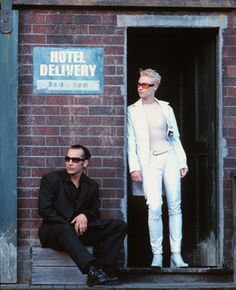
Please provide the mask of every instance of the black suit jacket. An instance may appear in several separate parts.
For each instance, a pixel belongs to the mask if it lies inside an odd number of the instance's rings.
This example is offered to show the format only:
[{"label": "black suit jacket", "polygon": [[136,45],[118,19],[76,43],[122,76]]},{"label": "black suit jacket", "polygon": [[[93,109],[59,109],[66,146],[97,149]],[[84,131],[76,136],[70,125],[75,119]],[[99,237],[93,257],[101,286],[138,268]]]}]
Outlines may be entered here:
[{"label": "black suit jacket", "polygon": [[57,171],[44,175],[41,180],[38,203],[39,214],[44,219],[39,229],[39,236],[42,246],[45,246],[47,238],[47,234],[54,225],[60,223],[69,224],[75,216],[82,213],[85,214],[88,220],[88,227],[97,226],[101,226],[107,223],[108,221],[99,219],[99,207],[100,203],[99,198],[99,187],[97,183],[84,174],[81,176],[80,183],[80,195],[76,205],[69,192],[68,182],[71,180],[65,169],[60,171]]}]

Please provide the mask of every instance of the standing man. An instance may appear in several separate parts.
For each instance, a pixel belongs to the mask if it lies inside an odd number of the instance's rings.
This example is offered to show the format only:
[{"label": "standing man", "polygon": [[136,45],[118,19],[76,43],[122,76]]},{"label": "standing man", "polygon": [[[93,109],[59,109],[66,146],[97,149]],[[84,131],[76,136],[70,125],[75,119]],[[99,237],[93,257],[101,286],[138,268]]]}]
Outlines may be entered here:
[{"label": "standing man", "polygon": [[186,175],[188,171],[186,156],[179,138],[179,132],[174,114],[172,109],[167,102],[161,101],[155,98],[155,94],[161,81],[161,76],[153,69],[140,70],[140,77],[137,84],[138,93],[140,98],[138,101],[128,107],[128,157],[129,165],[132,181],[137,185],[141,183],[143,191],[147,201],[148,209],[148,223],[150,236],[150,240],[153,256],[151,267],[162,267],[162,255],[163,251],[162,247],[163,235],[162,212],[162,184],[164,184],[167,199],[169,219],[169,234],[171,253],[171,267],[189,267],[183,260],[181,254],[182,228],[181,195],[181,184],[180,179]]},{"label": "standing man", "polygon": [[[81,145],[74,145],[69,148],[65,157],[65,169],[47,174],[42,177],[40,186],[38,206],[39,206],[39,213],[43,220],[39,230],[39,236],[42,246],[67,252],[83,274],[88,274],[87,286],[92,286],[100,284],[117,283],[118,279],[115,271],[116,267],[116,262],[125,237],[127,232],[127,226],[125,222],[121,220],[103,220],[99,219],[99,187],[96,182],[85,175],[84,170],[88,165],[91,155],[88,149]],[[94,256],[87,250],[86,245],[99,245],[101,246],[98,256]]]}]

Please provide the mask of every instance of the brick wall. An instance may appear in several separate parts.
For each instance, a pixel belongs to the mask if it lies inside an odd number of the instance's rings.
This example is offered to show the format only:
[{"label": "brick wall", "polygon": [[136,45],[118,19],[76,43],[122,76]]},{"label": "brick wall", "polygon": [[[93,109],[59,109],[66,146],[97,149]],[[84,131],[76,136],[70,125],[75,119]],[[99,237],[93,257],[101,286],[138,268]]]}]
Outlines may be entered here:
[{"label": "brick wall", "polygon": [[232,267],[233,243],[232,239],[233,235],[233,199],[232,178],[235,173],[236,161],[236,86],[236,18],[236,14],[234,11],[228,19],[228,28],[224,30],[224,35],[223,39],[224,43],[223,50],[223,62],[222,66],[223,72],[223,136],[226,141],[222,143],[223,151],[225,152],[224,165],[224,190],[223,194],[224,196],[224,252],[225,264],[226,266],[231,265]]},{"label": "brick wall", "polygon": [[[108,11],[65,10],[35,9],[35,10],[20,10],[19,47],[19,101],[18,170],[18,225],[19,265],[19,280],[24,283],[30,279],[30,256],[29,249],[31,245],[39,245],[37,231],[40,221],[37,210],[38,187],[41,176],[48,171],[65,166],[63,157],[68,146],[78,143],[88,146],[93,156],[87,171],[88,175],[99,182],[101,189],[101,213],[103,217],[116,217],[125,218],[121,208],[124,197],[124,174],[125,170],[124,145],[124,130],[125,126],[124,107],[124,98],[121,92],[124,81],[124,30],[116,27],[116,15]],[[104,47],[104,95],[37,95],[32,93],[32,49],[36,46],[91,47]]]},{"label": "brick wall", "polygon": [[[30,278],[30,247],[38,244],[37,228],[40,222],[37,210],[38,187],[41,176],[47,172],[64,166],[63,156],[67,147],[75,143],[81,143],[89,147],[92,153],[93,157],[87,170],[88,175],[97,180],[101,188],[101,211],[103,217],[119,217],[124,218],[125,213],[122,209],[123,203],[126,199],[124,195],[125,183],[125,111],[126,103],[123,93],[125,70],[125,30],[116,26],[116,13],[112,10],[61,9],[55,8],[42,9],[20,10],[19,45],[19,111],[18,162],[18,258],[19,283],[28,282]],[[32,50],[34,46],[93,47],[104,47],[104,85],[104,95],[37,95],[32,93]],[[223,247],[224,263],[227,267],[232,265],[232,174],[235,170],[236,161],[235,157],[236,149],[236,60],[236,12],[224,13],[229,16],[229,25],[223,35],[223,105],[223,135],[224,139],[221,143],[224,154],[224,160],[223,193],[223,216],[224,235]],[[172,12],[173,13],[186,14],[186,12]]]}]

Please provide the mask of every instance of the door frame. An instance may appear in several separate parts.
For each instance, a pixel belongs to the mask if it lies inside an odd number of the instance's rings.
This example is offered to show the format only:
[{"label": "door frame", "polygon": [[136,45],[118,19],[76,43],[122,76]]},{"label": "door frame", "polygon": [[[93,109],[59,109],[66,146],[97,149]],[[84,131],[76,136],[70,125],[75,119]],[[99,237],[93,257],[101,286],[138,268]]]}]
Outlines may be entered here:
[{"label": "door frame", "polygon": [[[226,16],[217,16],[213,15],[199,16],[189,16],[157,15],[153,15],[149,16],[145,15],[117,15],[117,26],[119,27],[126,28],[125,39],[126,46],[125,55],[125,59],[127,59],[127,28],[148,28],[146,27],[154,28],[195,28],[218,28],[218,33],[216,37],[216,104],[219,104],[216,108],[216,130],[217,144],[219,144],[222,139],[222,130],[223,126],[222,113],[223,96],[222,91],[223,91],[222,78],[222,61],[223,39],[223,30],[228,26],[228,20]],[[218,251],[216,259],[219,267],[223,267],[223,246],[224,228],[223,217],[224,213],[223,208],[224,203],[223,200],[223,179],[224,175],[223,160],[223,150],[222,146],[217,146],[216,174],[217,178],[216,182],[218,190],[217,195],[217,216],[219,221],[218,232],[218,243],[217,247]],[[127,195],[128,181],[126,176],[126,186],[125,190]],[[127,84],[127,76],[125,73],[125,83]],[[127,97],[125,107],[127,109]],[[123,214],[127,216],[127,210]],[[128,168],[126,168],[125,172],[128,172]],[[127,94],[127,85],[126,86],[126,96]],[[127,149],[127,142],[125,145]],[[127,252],[127,245],[126,250]]]}]

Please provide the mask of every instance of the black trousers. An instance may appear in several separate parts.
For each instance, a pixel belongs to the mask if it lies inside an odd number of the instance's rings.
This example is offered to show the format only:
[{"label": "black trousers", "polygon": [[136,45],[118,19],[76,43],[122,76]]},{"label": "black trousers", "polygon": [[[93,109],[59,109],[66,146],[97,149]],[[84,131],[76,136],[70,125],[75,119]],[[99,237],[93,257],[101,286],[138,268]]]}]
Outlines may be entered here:
[{"label": "black trousers", "polygon": [[[87,271],[87,268],[90,263],[95,263],[101,265],[111,266],[115,266],[121,248],[123,244],[124,239],[127,233],[127,225],[124,221],[112,219],[108,221],[101,226],[94,226],[88,227],[87,231],[82,235],[77,235],[74,229],[74,226],[69,224],[54,224],[49,232],[45,246],[51,248],[58,250],[62,250],[68,253],[84,275]],[[96,257],[91,253],[87,250],[86,246],[98,246],[99,250],[97,253]]]}]

